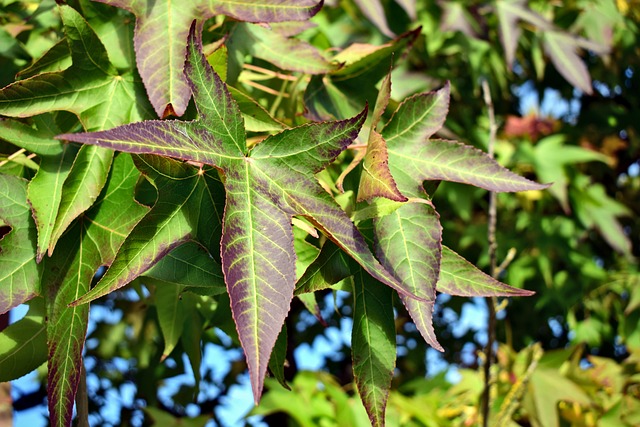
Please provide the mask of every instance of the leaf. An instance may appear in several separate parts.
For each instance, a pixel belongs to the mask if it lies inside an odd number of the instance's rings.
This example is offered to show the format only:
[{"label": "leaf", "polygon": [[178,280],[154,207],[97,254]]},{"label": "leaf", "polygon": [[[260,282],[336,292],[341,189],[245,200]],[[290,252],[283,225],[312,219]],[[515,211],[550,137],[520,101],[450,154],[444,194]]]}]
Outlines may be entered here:
[{"label": "leaf", "polygon": [[396,360],[396,335],[392,300],[393,296],[391,289],[384,286],[359,269],[354,276],[354,290],[352,342],[353,374],[360,396],[369,416],[372,426],[385,426],[385,409]]},{"label": "leaf", "polygon": [[66,70],[35,75],[27,79],[16,82],[0,90],[0,114],[13,117],[27,117],[56,110],[65,110],[76,114],[86,130],[98,130],[144,119],[152,114],[142,87],[136,81],[133,72],[119,73],[109,61],[106,50],[99,39],[83,18],[72,7],[62,5],[59,9],[72,59],[72,65]]},{"label": "leaf", "polygon": [[139,174],[135,169],[129,155],[123,154],[116,157],[108,182],[101,196],[87,213],[79,218],[59,242],[59,248],[52,257],[45,260],[42,280],[47,312],[47,341],[49,350],[48,399],[51,423],[55,426],[71,426],[73,404],[79,380],[83,346],[88,323],[89,306],[68,307],[70,303],[89,290],[91,281],[100,266],[110,264],[125,237],[147,210],[133,201],[133,193]]},{"label": "leaf", "polygon": [[327,241],[323,246],[315,260],[309,266],[296,284],[295,295],[300,295],[304,293],[310,293],[327,288],[352,275],[349,264],[349,260],[341,249],[333,242]]},{"label": "leaf", "polygon": [[[258,0],[250,2],[197,0],[179,4],[168,0],[161,0],[151,3],[133,0],[96,0],[103,3],[126,9],[136,16],[136,25],[134,41],[138,69],[157,115],[162,118],[172,115],[180,116],[184,114],[190,97],[189,86],[183,73],[187,49],[186,44],[191,23],[196,19],[201,22],[218,14],[224,14],[240,20],[255,22],[273,22],[303,20],[310,19],[319,9],[321,4],[311,0],[284,3],[280,0]],[[167,47],[159,49],[158,45]]]},{"label": "leaf", "polygon": [[39,293],[40,269],[35,259],[36,255],[36,231],[27,202],[27,182],[17,177],[0,174],[0,226],[10,228],[9,232],[0,238],[0,314],[5,313],[9,310],[29,300]]},{"label": "leaf", "polygon": [[46,329],[44,323],[44,301],[40,298],[34,298],[29,302],[30,307],[26,316],[4,329],[0,334],[0,381],[4,382],[19,378],[27,374],[46,362]]},{"label": "leaf", "polygon": [[437,291],[452,295],[469,297],[474,296],[532,296],[534,292],[522,289],[515,288],[502,283],[481,271],[448,247],[443,245],[440,274],[436,287]]},{"label": "leaf", "polygon": [[380,32],[390,38],[396,37],[395,35],[390,29],[387,22],[384,9],[379,0],[354,0],[364,15],[377,27]]},{"label": "leaf", "polygon": [[259,25],[241,23],[236,25],[227,44],[230,50],[238,50],[255,57],[269,62],[284,70],[296,71],[308,74],[323,74],[331,71],[337,67],[329,62],[316,47],[302,40],[284,36],[277,32]]},{"label": "leaf", "polygon": [[37,116],[33,118],[34,126],[30,126],[19,121],[10,119],[0,119],[0,138],[26,150],[44,156],[55,156],[61,154],[64,150],[64,143],[63,143],[52,138],[60,132],[52,116],[51,114]]},{"label": "leaf", "polygon": [[188,287],[206,287],[209,295],[213,295],[225,292],[224,280],[220,264],[216,262],[210,254],[202,245],[192,241],[188,241],[174,249],[162,258],[151,268],[143,273],[143,276],[164,282]]},{"label": "leaf", "polygon": [[544,182],[553,182],[553,185],[549,188],[549,192],[559,201],[566,213],[571,211],[569,204],[568,193],[568,185],[569,179],[564,165],[586,162],[595,161],[607,162],[607,157],[600,153],[577,146],[565,145],[564,136],[560,135],[552,135],[541,140],[535,145],[533,160],[537,176]]},{"label": "leaf", "polygon": [[376,242],[376,253],[382,264],[395,274],[401,282],[411,289],[411,294],[422,297],[427,302],[435,302],[435,289],[439,274],[440,266],[442,230],[437,212],[429,203],[407,203],[392,213],[374,220],[374,231]]},{"label": "leaf", "polygon": [[514,174],[501,166],[486,154],[477,149],[457,142],[428,139],[442,126],[448,110],[449,84],[437,91],[419,94],[409,98],[400,105],[390,121],[382,131],[382,135],[387,141],[390,169],[402,194],[411,197],[420,197],[423,193],[423,182],[427,180],[443,180],[469,184],[492,191],[501,192],[533,190],[545,189],[549,185],[541,185]]},{"label": "leaf", "polygon": [[499,0],[494,3],[499,23],[499,30],[500,39],[504,49],[507,66],[512,69],[514,63],[516,50],[521,33],[521,29],[518,25],[518,15],[512,11],[514,7],[522,8],[525,3],[525,0],[509,1]]},{"label": "leaf", "polygon": [[388,164],[388,156],[386,142],[382,136],[377,132],[376,128],[389,102],[391,90],[391,72],[383,80],[376,102],[365,157],[364,155],[362,174],[361,173],[357,197],[357,201],[370,200],[375,197],[384,197],[396,201],[403,202],[408,199],[400,193],[392,176]]},{"label": "leaf", "polygon": [[586,66],[580,57],[577,53],[577,44],[575,38],[569,35],[554,31],[548,31],[544,33],[543,43],[545,51],[550,58],[558,72],[570,83],[583,92],[589,95],[593,93],[590,75]]},{"label": "leaf", "polygon": [[55,156],[42,156],[39,169],[28,185],[28,201],[31,207],[38,232],[36,261],[40,262],[44,256],[49,246],[62,196],[63,184],[70,172],[74,160],[79,148],[70,144],[64,144],[62,153]]},{"label": "leaf", "polygon": [[[385,44],[378,46],[367,44],[353,43],[333,57],[333,62],[341,64],[341,67],[331,72],[326,76],[313,76],[304,93],[304,101],[307,111],[306,116],[316,121],[327,120],[352,116],[359,110],[358,106],[368,102],[372,102],[377,97],[377,92],[373,83],[378,81],[389,73],[389,65],[399,58],[402,52],[410,47],[420,33],[420,28],[403,34]],[[363,88],[362,81],[373,82],[368,86]]]},{"label": "leaf", "polygon": [[62,192],[55,220],[48,245],[48,254],[52,254],[59,239],[71,223],[75,219],[93,204],[99,195],[106,181],[113,158],[113,152],[99,147],[84,146],[80,148],[61,190]]},{"label": "leaf", "polygon": [[[187,164],[156,156],[140,156],[134,158],[136,165],[155,185],[158,192],[158,200],[142,221],[133,230],[127,237],[111,266],[97,285],[76,303],[84,303],[105,295],[126,285],[140,275],[144,274],[168,253],[189,240],[199,241],[211,253],[220,240],[223,206],[219,205],[217,196],[223,194],[223,187],[214,168],[208,167],[199,170]],[[220,283],[221,277],[216,273],[218,265],[205,276],[194,270],[192,274],[198,274],[202,279],[213,281],[200,282],[198,286],[213,287]]]},{"label": "leaf", "polygon": [[160,283],[156,285],[155,293],[156,305],[158,320],[165,344],[163,352],[161,357],[161,361],[171,354],[181,337],[184,327],[185,320],[187,316],[183,303],[180,296],[183,290],[183,286],[178,286]]},{"label": "leaf", "polygon": [[[311,124],[287,130],[269,137],[249,152],[239,108],[223,84],[202,55],[198,37],[192,25],[186,70],[199,114],[196,121],[149,121],[127,125],[103,132],[61,135],[60,138],[131,152],[165,155],[215,166],[224,174],[226,197],[221,244],[222,266],[238,333],[247,358],[255,401],[260,398],[268,360],[292,299],[296,276],[291,219],[295,214],[304,217],[344,250],[375,278],[405,294],[410,292],[378,263],[354,225],[314,178],[313,174],[321,170],[349,145],[356,136],[364,120],[364,113],[344,121]],[[96,287],[102,292],[111,287],[108,277],[114,275],[124,277],[125,273],[108,273]],[[93,292],[75,303],[87,302],[101,294]]]},{"label": "leaf", "polygon": [[279,334],[269,361],[269,370],[281,385],[288,390],[292,389],[287,384],[284,370],[286,362],[287,346],[287,334],[286,323]]}]

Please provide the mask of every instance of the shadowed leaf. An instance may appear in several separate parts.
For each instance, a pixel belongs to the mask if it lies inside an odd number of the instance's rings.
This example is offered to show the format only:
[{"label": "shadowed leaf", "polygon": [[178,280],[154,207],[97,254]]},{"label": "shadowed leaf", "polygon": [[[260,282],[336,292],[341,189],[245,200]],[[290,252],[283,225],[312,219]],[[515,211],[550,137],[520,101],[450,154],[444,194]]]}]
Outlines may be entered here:
[{"label": "shadowed leaf", "polygon": [[0,238],[0,314],[4,313],[35,296],[39,291],[40,269],[35,259],[36,255],[36,231],[27,202],[27,182],[17,177],[6,175],[0,175],[0,227],[9,228],[9,232]]}]

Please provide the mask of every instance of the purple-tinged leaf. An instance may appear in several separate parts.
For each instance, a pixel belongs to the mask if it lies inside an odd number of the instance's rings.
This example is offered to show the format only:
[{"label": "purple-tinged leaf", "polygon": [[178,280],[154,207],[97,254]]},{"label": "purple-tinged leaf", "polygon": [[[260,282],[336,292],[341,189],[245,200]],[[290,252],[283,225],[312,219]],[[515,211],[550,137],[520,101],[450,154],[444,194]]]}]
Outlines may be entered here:
[{"label": "purple-tinged leaf", "polygon": [[[400,193],[392,176],[388,164],[388,156],[386,142],[383,137],[379,134],[376,128],[389,102],[391,90],[391,78],[389,73],[383,80],[380,90],[377,97],[372,119],[366,152],[362,165],[363,165],[357,196],[357,201],[361,201],[366,200],[370,201],[375,197],[383,197],[396,201],[403,202],[408,199]],[[349,171],[348,167],[345,172]]]},{"label": "purple-tinged leaf", "polygon": [[54,156],[42,156],[39,169],[28,185],[28,199],[38,232],[37,255],[36,259],[39,263],[47,251],[53,233],[58,211],[62,197],[63,185],[71,170],[72,165],[78,151],[78,147],[70,144],[64,144],[62,154]]},{"label": "purple-tinged leaf", "polygon": [[96,0],[98,1],[128,10],[136,16],[136,23],[134,41],[138,69],[148,93],[150,101],[159,117],[166,117],[170,115],[182,116],[186,109],[190,96],[188,83],[183,74],[189,27],[196,18],[200,23],[217,14],[224,14],[240,20],[255,22],[273,22],[307,20],[319,10],[321,3],[307,0],[302,1],[262,0],[248,2],[199,0],[177,3],[167,0],[152,2],[129,0]]},{"label": "purple-tinged leaf", "polygon": [[[220,79],[213,71],[202,54],[199,38],[192,25],[186,70],[200,117],[194,121],[150,121],[123,126],[104,132],[62,135],[60,138],[132,152],[165,155],[215,166],[224,176],[226,196],[220,254],[233,316],[248,364],[255,401],[259,400],[270,355],[289,308],[296,280],[295,259],[291,218],[296,215],[303,216],[352,257],[373,277],[401,292],[410,294],[410,290],[406,288],[374,258],[362,236],[348,217],[318,183],[313,175],[332,161],[356,138],[367,111],[347,120],[312,124],[290,129],[269,137],[248,153],[242,119],[237,105]],[[85,302],[97,296],[92,294],[75,303]],[[101,281],[95,288],[105,289]],[[102,280],[107,280],[110,269]]]},{"label": "purple-tinged leaf", "polygon": [[521,29],[518,24],[519,16],[513,12],[513,7],[516,6],[522,8],[525,3],[525,0],[519,0],[517,1],[497,1],[495,4],[496,11],[499,23],[499,31],[500,39],[504,49],[507,66],[511,69],[514,63],[516,50],[521,33]]},{"label": "purple-tinged leaf", "polygon": [[532,296],[534,292],[522,289],[515,288],[502,283],[481,271],[455,252],[447,247],[443,245],[440,275],[436,287],[438,292],[459,296],[463,296],[467,297],[476,296],[486,297],[491,296]]},{"label": "purple-tinged leaf", "polygon": [[384,197],[396,201],[402,202],[408,199],[399,191],[388,166],[388,156],[386,143],[383,137],[376,131],[372,129],[370,133],[367,151],[362,164],[363,168],[359,184],[357,201],[370,200],[375,197]]},{"label": "purple-tinged leaf", "polygon": [[438,351],[443,352],[444,350],[437,340],[433,326],[433,311],[435,302],[424,302],[409,298],[400,294],[400,298],[421,335],[427,344],[428,344]]},{"label": "purple-tinged leaf", "polygon": [[59,248],[51,258],[45,259],[42,284],[47,308],[47,339],[49,351],[48,390],[50,419],[53,426],[71,426],[72,410],[79,380],[82,361],[82,353],[88,322],[89,305],[69,307],[70,303],[89,290],[91,280],[100,266],[110,264],[123,240],[147,209],[133,201],[133,192],[139,175],[128,155],[123,154],[116,158],[107,186],[92,208],[72,226],[59,242]]},{"label": "purple-tinged leaf", "polygon": [[359,395],[369,416],[372,426],[379,427],[385,425],[385,410],[396,361],[396,342],[395,325],[393,309],[393,295],[391,289],[374,280],[360,268],[354,275],[354,296],[352,340],[351,339],[352,352],[353,372]]},{"label": "purple-tinged leaf", "polygon": [[354,0],[364,15],[377,27],[380,32],[390,38],[396,37],[395,35],[390,29],[388,25],[383,6],[379,0]]},{"label": "purple-tinged leaf", "polygon": [[428,302],[435,302],[435,289],[440,269],[442,229],[437,212],[427,201],[406,203],[392,213],[374,220],[374,230],[376,242],[376,252],[383,265],[393,272],[398,279],[411,290],[411,294],[422,298]]},{"label": "purple-tinged leaf", "polygon": [[60,5],[59,9],[72,59],[72,65],[63,71],[40,74],[14,83],[0,90],[0,114],[13,117],[27,117],[55,110],[69,111],[77,115],[86,130],[98,130],[148,118],[152,113],[142,87],[136,80],[133,73],[120,74],[109,61],[105,48],[84,19],[72,7]]},{"label": "purple-tinged leaf", "polygon": [[0,315],[34,297],[39,292],[40,274],[40,269],[35,259],[36,255],[36,231],[27,201],[27,182],[17,177],[0,174],[0,227],[9,229],[8,233],[4,234],[0,237]]},{"label": "purple-tinged leaf", "polygon": [[586,94],[592,94],[593,92],[590,75],[586,66],[580,57],[577,52],[577,44],[575,38],[569,35],[554,31],[549,31],[544,33],[543,43],[545,51],[550,58],[558,72],[570,83]]},{"label": "purple-tinged leaf", "polygon": [[421,197],[423,193],[423,182],[429,180],[441,180],[465,183],[496,192],[507,192],[545,189],[548,185],[538,184],[515,174],[504,168],[482,151],[460,143],[451,141],[429,139],[443,124],[448,110],[449,96],[449,84],[440,90],[416,95],[403,102],[381,133],[387,142],[390,169],[402,194],[412,197]]},{"label": "purple-tinged leaf", "polygon": [[[134,159],[137,166],[152,182],[158,190],[158,200],[140,223],[128,235],[112,264],[98,284],[75,303],[80,305],[119,289],[146,272],[176,247],[190,240],[199,240],[209,251],[219,242],[223,207],[216,205],[216,194],[223,194],[223,188],[213,167],[199,170],[185,163],[155,156],[141,156]],[[213,279],[214,283],[201,283],[200,286],[216,286],[221,278],[215,276],[215,271],[211,271],[209,275],[203,275],[203,279]]]}]

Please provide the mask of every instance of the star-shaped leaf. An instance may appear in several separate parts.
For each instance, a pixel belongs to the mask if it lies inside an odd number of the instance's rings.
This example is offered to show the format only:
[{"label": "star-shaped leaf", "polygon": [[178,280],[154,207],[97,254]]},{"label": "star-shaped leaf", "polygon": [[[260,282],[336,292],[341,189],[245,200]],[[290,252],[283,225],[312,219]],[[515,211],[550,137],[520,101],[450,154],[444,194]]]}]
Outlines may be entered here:
[{"label": "star-shaped leaf", "polygon": [[249,2],[241,2],[229,0],[197,0],[185,2],[173,2],[169,0],[161,0],[152,2],[132,0],[96,0],[103,3],[126,9],[136,16],[134,43],[137,65],[152,104],[159,118],[171,115],[181,116],[185,112],[190,96],[189,86],[183,72],[187,38],[191,22],[197,18],[201,23],[215,15],[223,14],[239,20],[253,22],[276,22],[305,20],[310,18],[318,12],[322,3],[315,0],[287,1],[279,0],[253,0]]},{"label": "star-shaped leaf", "polygon": [[[374,278],[411,297],[411,290],[404,286],[377,261],[353,223],[315,179],[314,174],[321,170],[353,141],[364,121],[365,111],[348,120],[310,124],[287,130],[269,137],[250,151],[247,147],[245,131],[239,109],[226,87],[204,58],[195,25],[191,26],[186,73],[200,117],[194,121],[149,121],[122,126],[103,132],[61,135],[60,138],[129,152],[157,154],[211,165],[222,172],[226,196],[221,243],[221,260],[233,315],[249,367],[255,400],[259,399],[270,354],[288,311],[296,280],[295,255],[291,222],[294,215],[303,216],[354,259]],[[93,292],[75,303],[87,302],[98,296]],[[108,271],[103,280],[110,280]],[[95,288],[102,289],[100,282]]]}]

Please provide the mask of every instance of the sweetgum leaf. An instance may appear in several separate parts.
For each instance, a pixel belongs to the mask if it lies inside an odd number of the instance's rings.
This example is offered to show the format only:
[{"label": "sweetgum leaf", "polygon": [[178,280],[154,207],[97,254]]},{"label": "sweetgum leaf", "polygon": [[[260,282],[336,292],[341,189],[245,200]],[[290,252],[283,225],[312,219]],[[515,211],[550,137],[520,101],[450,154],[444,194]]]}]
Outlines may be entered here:
[{"label": "sweetgum leaf", "polygon": [[60,240],[59,249],[52,257],[45,260],[42,281],[47,310],[47,340],[49,352],[48,389],[50,418],[53,426],[71,426],[73,404],[78,384],[82,362],[82,353],[88,322],[89,305],[69,307],[70,303],[89,290],[91,281],[100,266],[110,264],[114,259],[116,252],[126,236],[147,210],[133,200],[134,189],[139,175],[129,155],[122,154],[116,157],[108,182],[101,196],[87,213],[79,218]]},{"label": "sweetgum leaf", "polygon": [[580,57],[577,52],[578,47],[575,37],[555,31],[548,31],[544,33],[543,44],[545,51],[550,58],[558,72],[570,83],[585,93],[591,95],[593,92],[590,75],[587,67]]},{"label": "sweetgum leaf", "polygon": [[97,1],[128,10],[136,16],[136,23],[134,41],[138,69],[148,93],[150,101],[159,117],[171,115],[182,116],[186,109],[190,96],[189,86],[183,73],[189,27],[195,18],[202,22],[215,15],[223,14],[239,20],[254,22],[274,22],[304,20],[311,18],[321,8],[321,3],[314,0],[291,1],[273,0],[257,0],[249,2],[197,0],[177,3],[167,0],[151,2],[131,0],[97,0]]},{"label": "sweetgum leaf", "polygon": [[389,169],[388,162],[388,156],[386,142],[376,128],[389,102],[391,90],[391,74],[389,73],[383,80],[376,100],[368,143],[362,165],[363,167],[357,195],[357,201],[370,200],[375,197],[383,197],[396,201],[403,202],[408,199],[400,193]]},{"label": "sweetgum leaf", "polygon": [[[410,294],[410,290],[405,287],[375,259],[363,238],[348,217],[312,176],[335,159],[355,138],[364,120],[365,112],[348,120],[307,125],[287,130],[267,138],[250,152],[247,147],[245,131],[239,109],[223,83],[202,55],[202,48],[194,24],[189,39],[186,73],[200,117],[193,121],[149,121],[122,126],[108,131],[65,135],[59,138],[130,152],[156,154],[212,165],[223,173],[226,196],[221,243],[222,266],[240,341],[245,351],[256,401],[260,398],[269,357],[290,305],[296,280],[295,259],[291,221],[294,215],[303,216],[350,255],[373,277],[401,292]],[[93,293],[75,302],[87,302],[98,295]],[[103,290],[102,282],[95,287]],[[108,280],[109,271],[102,280]]]},{"label": "sweetgum leaf", "polygon": [[352,337],[352,353],[354,377],[362,401],[369,416],[372,426],[384,426],[386,405],[396,360],[396,341],[392,290],[373,279],[360,268],[354,275],[354,307]]},{"label": "sweetgum leaf", "polygon": [[36,262],[36,229],[31,217],[30,211],[27,201],[27,182],[17,177],[1,174],[0,179],[0,225],[9,228],[9,232],[0,238],[0,314],[4,313],[35,296],[39,291],[40,268]]},{"label": "sweetgum leaf", "polygon": [[53,139],[55,135],[61,132],[50,113],[33,117],[33,127],[19,121],[11,119],[0,119],[0,137],[9,142],[28,151],[45,156],[55,156],[61,154],[64,148],[64,143]]},{"label": "sweetgum leaf", "polygon": [[395,37],[395,35],[391,30],[388,25],[383,6],[380,0],[354,0],[362,12],[378,29],[381,33],[390,38]]},{"label": "sweetgum leaf", "polygon": [[429,139],[443,124],[448,110],[449,96],[449,83],[438,91],[419,94],[409,98],[400,105],[392,118],[382,131],[382,135],[387,141],[390,169],[402,194],[411,197],[420,197],[423,193],[423,182],[427,180],[441,180],[465,183],[496,192],[507,192],[543,189],[549,187],[519,176],[502,167],[494,160],[480,150],[457,142]]},{"label": "sweetgum leaf", "polygon": [[446,246],[442,246],[442,254],[440,274],[436,287],[437,291],[451,295],[471,297],[472,296],[532,296],[534,292],[522,289],[515,288],[502,283],[481,271],[455,252]]},{"label": "sweetgum leaf", "polygon": [[72,66],[62,71],[39,74],[24,80],[18,81],[0,90],[0,114],[13,117],[27,117],[56,110],[64,110],[76,113],[86,130],[98,130],[151,117],[152,111],[145,96],[143,87],[136,80],[135,75],[131,72],[120,74],[109,61],[106,50],[97,36],[82,17],[72,7],[62,5],[59,9],[72,59]]},{"label": "sweetgum leaf", "polygon": [[178,286],[160,283],[156,285],[155,294],[155,300],[158,318],[165,344],[161,359],[162,360],[169,356],[179,341],[183,331],[186,318],[188,312],[185,308],[180,296],[183,290],[183,286]]}]

